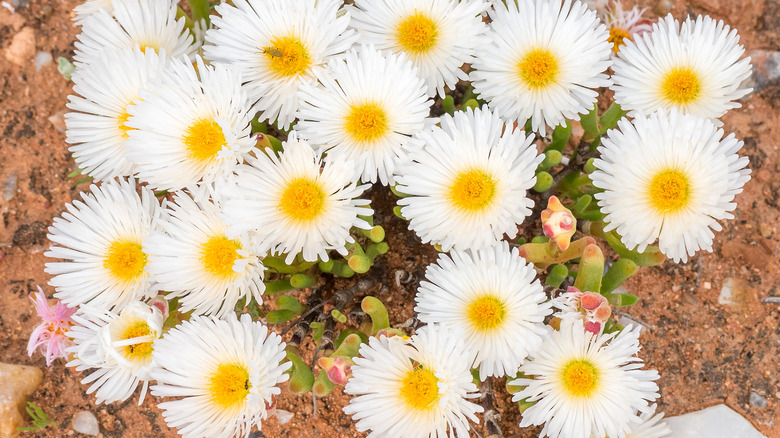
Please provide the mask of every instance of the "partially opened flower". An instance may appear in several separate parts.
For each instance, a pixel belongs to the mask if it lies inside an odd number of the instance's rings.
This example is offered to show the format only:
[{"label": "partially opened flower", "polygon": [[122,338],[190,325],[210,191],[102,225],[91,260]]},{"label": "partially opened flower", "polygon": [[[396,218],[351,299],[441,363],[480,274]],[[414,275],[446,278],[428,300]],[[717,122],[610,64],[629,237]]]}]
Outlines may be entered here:
[{"label": "partially opened flower", "polygon": [[676,261],[685,261],[699,249],[712,250],[713,230],[718,231],[722,228],[718,220],[734,218],[730,212],[736,208],[735,197],[749,179],[748,158],[736,155],[743,143],[730,134],[723,139],[723,131],[715,126],[713,121],[694,116],[661,110],[649,117],[638,116],[631,122],[625,119],[618,123],[619,130],[611,130],[599,146],[600,158],[595,160],[596,171],[590,175],[594,185],[605,190],[596,194],[601,211],[606,214],[606,232],[615,229],[627,247],[641,252],[658,238],[658,245],[662,253]]},{"label": "partially opened flower", "polygon": [[491,6],[484,0],[459,1],[455,0],[356,0],[354,6],[349,9],[352,14],[351,26],[360,32],[362,41],[395,54],[403,54],[417,67],[419,76],[426,81],[427,94],[445,96],[445,86],[454,90],[458,80],[467,80],[467,74],[460,69],[464,63],[472,63],[476,52],[486,41],[484,36],[486,28],[480,15]]},{"label": "partially opened flower", "polygon": [[411,146],[407,161],[400,163],[396,172],[397,190],[409,196],[399,200],[403,216],[410,221],[409,228],[415,231],[423,241],[439,244],[445,252],[454,247],[461,250],[486,248],[492,246],[507,234],[511,238],[517,234],[517,227],[531,211],[533,203],[525,194],[536,183],[535,171],[543,157],[537,154],[536,147],[532,144],[533,136],[503,121],[497,113],[489,111],[485,106],[481,109],[456,112],[454,116],[444,115],[441,120],[441,126],[423,131],[417,135],[422,144]]},{"label": "partially opened flower", "polygon": [[260,322],[253,322],[247,313],[239,319],[220,320],[213,317],[195,317],[173,328],[156,343],[153,357],[158,367],[153,374],[158,383],[151,388],[154,396],[178,398],[158,404],[168,425],[176,428],[185,437],[231,438],[235,436],[247,436],[252,428],[260,429],[262,420],[266,418],[274,396],[280,393],[279,383],[286,381],[289,377],[285,372],[292,364],[288,361],[283,363],[285,342]]},{"label": "partially opened flower", "polygon": [[604,19],[609,31],[609,40],[613,45],[612,49],[614,53],[618,53],[621,47],[625,45],[627,41],[631,41],[647,32],[651,30],[651,21],[642,17],[647,8],[640,9],[636,4],[631,10],[624,10],[620,0],[610,0]]},{"label": "partially opened flower", "polygon": [[607,41],[609,35],[604,25],[599,22],[595,12],[590,10],[582,2],[567,0],[520,0],[507,2],[495,2],[489,13],[491,19],[490,44],[478,51],[470,77],[476,93],[502,115],[523,124],[530,118],[533,130],[544,134],[547,126],[564,125],[567,119],[579,120],[579,114],[588,112],[595,105],[598,94],[595,88],[607,86],[611,83],[604,72],[610,66],[611,46]]},{"label": "partially opened flower", "polygon": [[50,367],[54,359],[67,357],[66,349],[70,344],[70,340],[65,334],[74,323],[72,316],[76,309],[66,306],[62,301],[56,301],[54,305],[49,305],[43,290],[38,286],[38,293],[34,292],[28,297],[35,305],[37,315],[42,321],[31,333],[27,348],[28,356],[32,356],[36,350],[40,351],[46,359],[46,365]]},{"label": "partially opened flower", "polygon": [[648,403],[658,398],[658,387],[654,381],[658,379],[658,373],[653,370],[642,370],[642,360],[636,355],[639,350],[639,326],[628,326],[620,332],[595,336],[583,329],[582,320],[564,320],[559,331],[551,330],[540,350],[519,368],[525,377],[510,381],[509,385],[522,387],[513,397],[513,401],[525,400],[536,403],[524,411],[520,427],[545,424],[541,434],[553,438],[589,438],[593,436],[625,437],[628,432],[640,422],[635,412],[650,412]]},{"label": "partially opened flower", "polygon": [[369,338],[369,344],[363,344],[352,368],[353,376],[344,388],[346,393],[356,395],[344,409],[345,413],[352,416],[359,431],[370,431],[368,437],[432,438],[450,436],[465,438],[469,436],[469,421],[477,422],[476,414],[484,409],[468,400],[478,397],[477,388],[472,381],[468,357],[473,357],[458,337],[452,336],[441,327],[429,325],[420,329],[408,342],[396,337]]},{"label": "partially opened flower", "polygon": [[615,101],[632,116],[642,113],[648,114],[659,109],[676,109],[682,113],[691,114],[706,118],[718,118],[730,109],[741,106],[736,100],[747,94],[752,89],[740,88],[740,84],[751,75],[750,57],[741,59],[745,49],[738,44],[739,38],[736,30],[709,17],[688,18],[681,24],[669,15],[652,26],[652,31],[639,36],[622,47],[613,67],[614,94]]},{"label": "partially opened flower", "polygon": [[452,251],[450,255],[441,254],[437,262],[426,269],[426,280],[422,282],[415,298],[416,304],[415,309],[420,320],[429,324],[437,323],[453,337],[464,339],[466,344],[476,355],[473,366],[478,369],[482,380],[490,376],[514,375],[527,356],[532,355],[541,345],[546,332],[543,319],[551,313],[550,305],[539,281],[534,279],[536,271],[519,256],[516,248],[511,251],[507,243],[503,242],[492,248],[480,251]]},{"label": "partially opened flower", "polygon": [[157,340],[162,334],[163,317],[161,312],[155,307],[136,301],[126,306],[120,313],[108,312],[85,304],[73,318],[78,324],[67,333],[73,340],[73,346],[67,349],[73,359],[66,365],[80,371],[95,369],[82,380],[83,384],[91,384],[87,391],[88,395],[94,391],[98,403],[107,403],[126,400],[133,394],[141,382],[142,386],[139,404],[143,401],[151,378],[151,372],[155,366],[152,359],[152,354]]}]

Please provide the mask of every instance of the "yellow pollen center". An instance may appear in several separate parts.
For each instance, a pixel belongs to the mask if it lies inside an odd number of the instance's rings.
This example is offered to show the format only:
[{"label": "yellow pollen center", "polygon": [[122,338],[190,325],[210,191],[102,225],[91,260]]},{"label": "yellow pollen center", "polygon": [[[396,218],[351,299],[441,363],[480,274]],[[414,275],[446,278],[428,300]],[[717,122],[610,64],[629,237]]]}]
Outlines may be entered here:
[{"label": "yellow pollen center", "polygon": [[290,182],[282,194],[279,204],[279,208],[289,217],[297,221],[305,222],[315,220],[324,209],[326,195],[319,184],[306,178],[297,178]]},{"label": "yellow pollen center", "polygon": [[275,38],[271,40],[271,46],[262,48],[262,53],[270,60],[270,69],[282,77],[292,77],[300,74],[307,70],[311,65],[311,61],[310,56],[306,48],[298,39],[293,36]]},{"label": "yellow pollen center", "polygon": [[666,99],[675,104],[686,104],[692,102],[698,97],[701,90],[701,83],[697,74],[689,68],[675,67],[664,76],[662,87],[662,93]]},{"label": "yellow pollen center", "polygon": [[[122,347],[124,355],[127,359],[136,362],[149,358],[152,354],[152,341],[147,341],[125,346]],[[147,336],[152,336],[151,329],[145,321],[140,320],[127,327],[120,337],[120,340],[124,340]]]},{"label": "yellow pollen center", "polygon": [[419,366],[408,372],[406,376],[403,380],[400,392],[403,399],[408,406],[416,410],[428,410],[435,407],[439,399],[438,380],[432,371]]},{"label": "yellow pollen center", "polygon": [[121,281],[129,281],[134,280],[141,275],[147,262],[147,257],[144,253],[140,244],[134,242],[124,241],[115,241],[108,247],[107,254],[103,262],[103,266],[108,270],[113,277]]},{"label": "yellow pollen center", "polygon": [[135,104],[131,102],[124,108],[123,112],[118,115],[116,120],[119,130],[120,128],[121,134],[123,139],[127,139],[129,136],[129,131],[133,129],[127,125],[128,120],[131,116],[128,111],[129,107]]},{"label": "yellow pollen center", "polygon": [[467,314],[472,326],[481,331],[485,331],[495,329],[501,326],[505,317],[506,311],[504,303],[496,297],[491,295],[484,295],[468,303]]},{"label": "yellow pollen center", "polygon": [[650,200],[654,208],[663,213],[675,212],[685,207],[690,197],[690,189],[688,179],[682,172],[675,170],[665,170],[655,175],[651,181],[649,187],[649,192]]},{"label": "yellow pollen center", "polygon": [[559,72],[559,65],[555,56],[548,49],[532,49],[518,64],[519,75],[524,82],[531,88],[539,89],[545,87],[554,82]]},{"label": "yellow pollen center", "polygon": [[578,397],[582,397],[586,398],[592,396],[597,386],[599,377],[598,372],[593,364],[584,360],[572,360],[563,369],[561,376],[564,387],[570,396]]},{"label": "yellow pollen center", "polygon": [[229,278],[234,274],[233,267],[234,263],[239,257],[237,250],[241,249],[240,244],[236,241],[223,236],[213,236],[208,241],[201,245],[200,259],[206,271],[216,277],[223,279]]},{"label": "yellow pollen center", "polygon": [[196,121],[184,131],[183,142],[187,149],[190,158],[199,161],[206,161],[214,158],[219,151],[226,145],[226,140],[221,128],[214,119],[201,119]]},{"label": "yellow pollen center", "polygon": [[217,369],[209,378],[208,389],[210,396],[210,400],[215,404],[224,409],[232,408],[241,403],[245,402],[252,386],[249,380],[249,372],[246,367],[236,364],[220,364]]},{"label": "yellow pollen center", "polygon": [[495,197],[496,183],[489,174],[481,170],[476,169],[462,172],[455,178],[455,182],[450,186],[448,196],[449,200],[456,208],[470,212],[476,212],[487,207]]},{"label": "yellow pollen center", "polygon": [[370,142],[382,137],[388,130],[387,118],[385,112],[379,105],[374,102],[370,102],[359,105],[352,105],[346,118],[345,129],[348,134],[356,141],[362,143]]},{"label": "yellow pollen center", "polygon": [[404,51],[417,55],[425,53],[432,49],[437,41],[438,37],[438,31],[436,23],[431,19],[418,11],[415,10],[414,14],[410,15],[396,26],[396,36],[398,43]]},{"label": "yellow pollen center", "polygon": [[609,31],[608,43],[609,42],[613,44],[612,49],[614,53],[617,53],[622,45],[625,45],[625,40],[629,40],[631,39],[629,34],[626,30],[614,27],[612,27]]}]

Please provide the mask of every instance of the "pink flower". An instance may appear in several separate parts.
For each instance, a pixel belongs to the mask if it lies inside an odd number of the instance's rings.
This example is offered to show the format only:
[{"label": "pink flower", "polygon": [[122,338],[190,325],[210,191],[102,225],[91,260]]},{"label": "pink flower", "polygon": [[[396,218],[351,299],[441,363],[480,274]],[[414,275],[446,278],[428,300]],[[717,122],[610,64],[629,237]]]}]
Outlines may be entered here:
[{"label": "pink flower", "polygon": [[608,301],[603,295],[592,292],[583,292],[573,287],[569,287],[566,293],[553,300],[553,306],[561,310],[554,315],[562,319],[579,319],[583,321],[585,330],[596,335],[600,334],[611,315],[611,308]]},{"label": "pink flower", "polygon": [[334,357],[322,357],[318,359],[318,363],[325,371],[329,379],[335,384],[344,385],[351,377],[351,367],[354,363],[352,359],[340,356],[336,356]]},{"label": "pink flower", "polygon": [[75,322],[70,318],[77,309],[68,307],[60,301],[56,301],[55,305],[49,305],[45,295],[39,286],[38,293],[31,293],[30,298],[35,305],[36,311],[43,322],[35,328],[31,334],[27,349],[28,355],[32,356],[35,351],[39,349],[46,358],[46,365],[50,366],[53,360],[60,357],[67,357],[65,350],[70,344],[70,340],[65,334]]},{"label": "pink flower", "polygon": [[556,196],[549,197],[548,208],[541,212],[541,217],[544,235],[555,241],[561,251],[566,250],[570,244],[571,238],[576,233],[576,220],[569,209],[563,206]]}]

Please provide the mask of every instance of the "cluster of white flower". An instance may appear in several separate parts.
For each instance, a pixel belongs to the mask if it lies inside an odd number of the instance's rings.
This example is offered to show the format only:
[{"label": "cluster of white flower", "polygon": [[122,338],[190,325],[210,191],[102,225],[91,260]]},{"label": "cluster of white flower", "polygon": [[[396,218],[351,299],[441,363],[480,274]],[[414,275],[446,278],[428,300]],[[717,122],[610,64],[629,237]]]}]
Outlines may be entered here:
[{"label": "cluster of white flower", "polygon": [[[469,369],[478,369],[479,380],[505,376],[519,389],[512,400],[533,403],[523,414],[522,426],[543,424],[546,436],[576,438],[667,435],[652,404],[658,396],[657,372],[641,369],[637,328],[607,334],[586,328],[579,318],[564,318],[556,331],[546,324],[553,305],[535,277],[536,271],[507,243],[535,205],[528,195],[543,160],[533,140],[581,118],[596,105],[600,87],[609,87],[629,116],[603,138],[591,177],[608,231],[615,229],[626,247],[642,251],[657,240],[661,251],[676,262],[712,246],[713,232],[737,205],[732,200],[749,178],[746,158],[736,155],[743,143],[719,129],[719,118],[749,91],[738,86],[751,72],[735,31],[707,17],[677,23],[670,15],[651,26],[638,9],[625,12],[617,0],[593,10],[577,0],[356,0],[346,7],[341,0],[235,0],[218,3],[209,19],[186,24],[174,0],[88,0],[77,9],[78,37],[66,138],[78,166],[97,182],[51,226],[48,271],[58,299],[77,308],[69,366],[91,371],[84,380],[101,403],[125,400],[142,384],[142,400],[150,381],[152,395],[179,398],[159,404],[169,425],[191,437],[247,435],[264,418],[288,367],[281,338],[247,316],[235,317],[234,308],[241,299],[262,302],[266,256],[282,257],[286,263],[328,261],[331,250],[344,255],[355,241],[350,230],[372,228],[364,218],[374,213],[360,194],[377,181],[401,194],[400,213],[420,238],[450,252],[429,267],[415,299],[419,320],[429,324],[410,338],[379,336],[362,345],[345,392],[356,395],[344,411],[376,437],[465,437],[482,407],[468,400],[479,396]],[[485,105],[432,118],[432,104],[465,80]],[[289,133],[279,148],[261,148],[267,138],[251,134],[256,123],[274,124]],[[169,329],[167,300],[175,298],[192,317]],[[153,190],[172,193],[160,203]]]}]

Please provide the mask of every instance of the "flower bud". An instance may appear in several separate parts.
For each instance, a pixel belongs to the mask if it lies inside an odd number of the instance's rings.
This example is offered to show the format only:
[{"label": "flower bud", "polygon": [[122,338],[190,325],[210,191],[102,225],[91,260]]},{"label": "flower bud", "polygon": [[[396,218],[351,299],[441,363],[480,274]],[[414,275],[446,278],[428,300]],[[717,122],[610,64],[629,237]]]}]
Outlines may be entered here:
[{"label": "flower bud", "polygon": [[544,235],[555,241],[561,251],[568,249],[572,237],[576,231],[576,220],[569,209],[563,206],[555,195],[549,198],[547,209],[543,210],[541,214]]},{"label": "flower bud", "polygon": [[351,367],[354,363],[351,359],[341,356],[336,356],[332,357],[322,357],[318,359],[318,363],[320,366],[326,373],[331,382],[342,385],[346,384],[351,376]]}]

